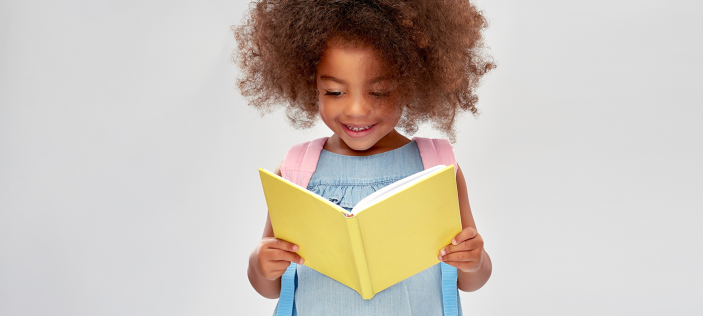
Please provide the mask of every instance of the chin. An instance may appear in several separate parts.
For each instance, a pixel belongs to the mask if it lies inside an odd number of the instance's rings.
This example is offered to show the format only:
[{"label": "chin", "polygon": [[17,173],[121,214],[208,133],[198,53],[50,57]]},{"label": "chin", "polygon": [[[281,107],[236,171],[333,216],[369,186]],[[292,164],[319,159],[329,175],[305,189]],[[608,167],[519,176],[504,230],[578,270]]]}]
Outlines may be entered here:
[{"label": "chin", "polygon": [[352,140],[346,140],[342,139],[349,148],[356,151],[365,151],[372,147],[375,143],[375,142],[368,141]]}]

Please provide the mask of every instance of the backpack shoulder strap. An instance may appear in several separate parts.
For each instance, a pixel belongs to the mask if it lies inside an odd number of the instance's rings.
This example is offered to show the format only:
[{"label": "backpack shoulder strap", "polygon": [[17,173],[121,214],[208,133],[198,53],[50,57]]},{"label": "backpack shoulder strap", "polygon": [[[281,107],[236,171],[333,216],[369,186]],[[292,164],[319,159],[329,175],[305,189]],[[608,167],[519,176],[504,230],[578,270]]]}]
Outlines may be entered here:
[{"label": "backpack shoulder strap", "polygon": [[[304,188],[306,188],[316,168],[319,157],[324,145],[329,137],[321,138],[295,145],[288,150],[280,169],[282,177]],[[297,280],[297,265],[291,262],[281,279],[281,290],[279,300],[274,314],[277,316],[290,316],[296,314],[294,301],[295,291]]]},{"label": "backpack shoulder strap", "polygon": [[312,175],[315,171],[319,157],[324,145],[329,137],[321,138],[295,145],[289,149],[285,157],[280,170],[283,178],[288,180],[306,189]]},{"label": "backpack shoulder strap", "polygon": [[[417,142],[424,168],[427,169],[439,165],[454,165],[455,175],[458,169],[451,143],[447,140],[443,139],[434,139],[418,137],[412,139]],[[456,268],[441,261],[440,265],[441,277],[441,287],[443,311],[443,316],[458,316],[460,308],[457,283],[458,279],[458,272]]]},{"label": "backpack shoulder strap", "polygon": [[435,139],[419,137],[413,137],[413,140],[417,142],[424,168],[427,169],[439,165],[454,165],[455,175],[458,169],[452,145],[447,139]]}]

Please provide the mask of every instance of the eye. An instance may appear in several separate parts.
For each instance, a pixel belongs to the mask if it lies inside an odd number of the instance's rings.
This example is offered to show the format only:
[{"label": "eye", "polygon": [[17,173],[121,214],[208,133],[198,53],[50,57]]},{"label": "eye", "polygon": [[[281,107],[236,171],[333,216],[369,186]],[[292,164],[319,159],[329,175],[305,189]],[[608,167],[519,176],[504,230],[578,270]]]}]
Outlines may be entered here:
[{"label": "eye", "polygon": [[329,95],[337,97],[338,96],[340,96],[344,93],[340,91],[332,91],[326,90],[326,91],[325,95]]}]

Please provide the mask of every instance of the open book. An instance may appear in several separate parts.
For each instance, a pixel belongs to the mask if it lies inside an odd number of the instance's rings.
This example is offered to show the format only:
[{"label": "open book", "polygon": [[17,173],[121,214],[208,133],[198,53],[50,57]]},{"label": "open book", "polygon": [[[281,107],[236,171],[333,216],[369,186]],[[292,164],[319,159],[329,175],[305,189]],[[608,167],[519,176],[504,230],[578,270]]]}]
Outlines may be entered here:
[{"label": "open book", "polygon": [[299,245],[298,254],[305,259],[305,265],[356,290],[365,299],[369,299],[379,292],[438,263],[439,250],[450,243],[452,238],[462,230],[454,170],[454,166],[437,166],[417,173],[381,189],[362,200],[349,212],[324,198],[309,191],[266,170],[259,169],[275,237]]}]

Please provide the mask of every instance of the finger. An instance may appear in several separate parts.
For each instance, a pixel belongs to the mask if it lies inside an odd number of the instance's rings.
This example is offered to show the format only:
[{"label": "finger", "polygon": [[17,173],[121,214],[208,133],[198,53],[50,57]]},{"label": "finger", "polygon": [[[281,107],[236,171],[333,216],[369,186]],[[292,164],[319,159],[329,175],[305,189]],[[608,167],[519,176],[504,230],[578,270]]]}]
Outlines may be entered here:
[{"label": "finger", "polygon": [[482,265],[478,262],[445,262],[448,264],[457,268],[462,271],[467,272],[474,272],[479,270],[481,266]]},{"label": "finger", "polygon": [[276,261],[283,261],[292,262],[300,264],[304,264],[304,259],[296,253],[292,252],[285,251],[277,249],[272,249],[268,251],[270,251],[270,255],[269,260]]},{"label": "finger", "polygon": [[266,271],[269,271],[269,274],[274,274],[278,273],[283,274],[287,269],[290,265],[291,263],[287,261],[270,261],[266,266]]},{"label": "finger", "polygon": [[481,253],[476,250],[471,251],[464,251],[451,253],[443,256],[439,256],[439,260],[445,262],[462,262],[477,261],[481,259]]},{"label": "finger", "polygon": [[472,227],[467,227],[464,229],[452,239],[452,245],[456,245],[466,240],[471,239],[478,235],[477,230]]},{"label": "finger", "polygon": [[[274,280],[282,276],[285,272],[290,264],[286,262],[288,264],[282,267],[282,269],[268,270],[262,274],[263,277],[269,280]],[[284,261],[279,261],[282,262]]]},{"label": "finger", "polygon": [[299,246],[281,239],[277,239],[273,238],[271,242],[267,243],[267,247],[275,249],[278,249],[290,252],[295,252],[299,250]]},{"label": "finger", "polygon": [[477,249],[481,249],[483,246],[483,241],[480,234],[472,239],[467,240],[456,245],[449,245],[440,250],[439,254],[442,256],[452,253],[462,251],[469,251]]}]

